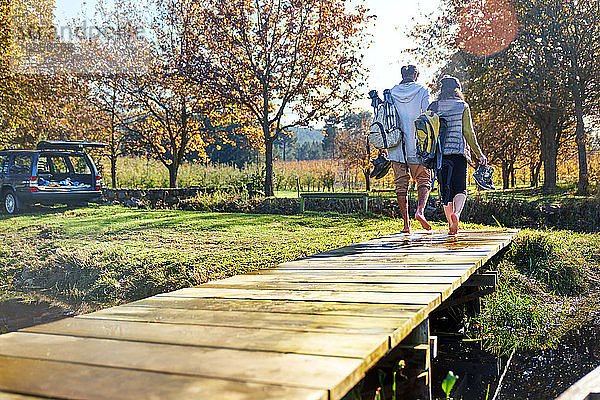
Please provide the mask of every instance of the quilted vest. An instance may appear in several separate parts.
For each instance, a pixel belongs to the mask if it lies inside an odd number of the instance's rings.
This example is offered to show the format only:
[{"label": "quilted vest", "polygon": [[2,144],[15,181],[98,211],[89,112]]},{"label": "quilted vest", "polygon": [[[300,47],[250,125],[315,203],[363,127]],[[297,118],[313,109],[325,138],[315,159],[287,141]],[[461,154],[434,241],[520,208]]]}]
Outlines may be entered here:
[{"label": "quilted vest", "polygon": [[444,155],[461,154],[468,158],[470,151],[463,135],[463,122],[462,124],[463,113],[467,105],[467,103],[459,99],[447,99],[438,101],[438,108],[437,113],[447,121],[448,127],[445,145],[443,153]]}]

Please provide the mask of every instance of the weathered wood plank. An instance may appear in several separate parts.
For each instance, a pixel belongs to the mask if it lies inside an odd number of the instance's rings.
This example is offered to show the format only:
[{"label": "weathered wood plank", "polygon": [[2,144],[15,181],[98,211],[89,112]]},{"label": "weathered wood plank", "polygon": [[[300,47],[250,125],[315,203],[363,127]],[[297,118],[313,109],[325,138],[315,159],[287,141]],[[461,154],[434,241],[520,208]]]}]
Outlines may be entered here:
[{"label": "weathered wood plank", "polygon": [[197,298],[204,297],[230,299],[234,298],[257,299],[270,300],[268,299],[314,301],[325,301],[348,302],[399,304],[410,304],[425,305],[435,303],[439,304],[441,300],[441,293],[399,293],[371,292],[372,293],[363,292],[308,291],[302,292],[288,290],[254,290],[232,289],[217,289],[197,287],[195,288],[186,288],[156,296],[159,297],[193,297]]},{"label": "weathered wood plank", "polygon": [[300,301],[241,299],[229,299],[225,301],[215,298],[171,297],[155,297],[128,303],[129,307],[162,307],[178,309],[199,310],[256,312],[327,315],[342,316],[357,316],[391,318],[410,318],[416,313],[423,313],[429,310],[430,306],[365,303],[346,303],[327,301],[322,302]]},{"label": "weathered wood plank", "polygon": [[13,393],[3,392],[0,391],[0,400],[26,400],[43,399],[47,399],[47,397],[41,398],[43,397],[32,396]]},{"label": "weathered wood plank", "polygon": [[155,322],[196,325],[279,329],[318,332],[374,334],[388,334],[407,323],[407,319],[414,317],[416,312],[408,313],[407,317],[401,318],[377,318],[360,316],[348,316],[296,314],[264,312],[197,310],[187,310],[151,307],[141,307],[119,306],[80,316],[76,318],[86,318],[135,321],[140,322]]},{"label": "weathered wood plank", "polygon": [[556,400],[594,400],[600,397],[600,367],[597,368],[579,380],[572,386],[560,395]]},{"label": "weathered wood plank", "polygon": [[208,282],[211,284],[229,284],[236,285],[241,284],[245,285],[252,284],[258,285],[267,284],[285,284],[300,283],[315,284],[324,283],[347,284],[430,284],[451,284],[461,279],[461,275],[455,276],[415,276],[405,275],[397,276],[389,275],[373,276],[336,274],[285,274],[277,275],[273,274],[271,275],[255,275],[237,276],[216,281]]},{"label": "weathered wood plank", "polygon": [[[0,343],[0,355],[9,357],[32,358],[100,366],[141,370],[149,372],[161,372],[256,383],[280,385],[312,389],[332,390],[338,392],[344,392],[348,390],[346,382],[349,376],[351,381],[359,379],[365,373],[367,368],[362,359],[291,354],[268,352],[235,350],[204,347],[193,347],[136,342],[19,332],[8,334]],[[234,361],[236,368],[231,368]]]},{"label": "weathered wood plank", "polygon": [[398,257],[376,258],[372,257],[366,258],[355,257],[353,258],[341,258],[333,260],[313,259],[303,259],[280,264],[276,270],[295,269],[330,269],[335,266],[338,269],[356,269],[369,270],[373,269],[390,270],[411,268],[418,267],[422,269],[442,269],[446,270],[457,269],[470,269],[474,267],[478,268],[483,264],[482,258],[463,258],[457,259],[454,257],[448,258],[446,257],[437,259],[434,257]]},{"label": "weathered wood plank", "polygon": [[458,249],[426,248],[413,247],[409,248],[396,248],[398,249],[379,247],[367,247],[363,248],[354,248],[343,251],[335,251],[324,253],[319,253],[303,259],[321,259],[335,257],[343,257],[362,256],[367,255],[375,257],[398,256],[404,256],[408,257],[416,255],[425,255],[431,257],[438,257],[442,256],[447,257],[459,256],[466,257],[478,257],[486,254],[493,250],[484,248],[463,250]]},{"label": "weathered wood plank", "polygon": [[309,389],[252,383],[212,378],[195,377],[121,369],[51,361],[0,356],[0,390],[51,397],[88,400],[131,400],[156,399],[165,400],[208,399],[241,400],[271,399],[324,400],[328,399],[328,392],[317,389]]},{"label": "weathered wood plank", "polygon": [[198,288],[204,289],[208,288],[215,289],[237,289],[260,290],[279,290],[302,291],[322,291],[345,292],[370,292],[407,293],[443,293],[449,290],[454,290],[453,283],[439,283],[434,281],[419,283],[379,283],[345,282],[341,283],[335,282],[320,283],[306,282],[250,282],[246,283],[238,282],[234,283],[219,281],[214,281],[202,285]]},{"label": "weathered wood plank", "polygon": [[275,329],[262,329],[155,323],[148,323],[79,318],[72,318],[23,329],[27,332],[57,334],[84,337],[138,341],[156,343],[214,347],[245,350],[254,350],[330,356],[370,358],[379,357],[388,350],[388,335],[348,334],[321,332],[306,332]]},{"label": "weathered wood plank", "polygon": [[293,270],[289,269],[285,270],[273,269],[262,270],[240,276],[234,276],[224,279],[252,279],[255,277],[272,277],[272,279],[335,279],[339,281],[358,279],[401,279],[405,278],[428,279],[431,277],[449,278],[449,282],[464,275],[467,271],[466,267],[462,269],[452,269],[412,268],[408,268],[396,269],[387,271],[383,270],[345,270],[343,274],[336,270],[332,271],[324,270],[313,271],[304,269]]}]

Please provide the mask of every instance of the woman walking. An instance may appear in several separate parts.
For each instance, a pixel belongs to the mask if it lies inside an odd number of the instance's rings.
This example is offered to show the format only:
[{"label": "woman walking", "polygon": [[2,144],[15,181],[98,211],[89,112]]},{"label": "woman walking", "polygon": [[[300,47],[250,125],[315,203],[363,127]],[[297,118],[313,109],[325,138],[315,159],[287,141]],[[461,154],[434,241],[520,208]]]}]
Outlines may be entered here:
[{"label": "woman walking", "polygon": [[483,154],[474,132],[470,109],[462,94],[460,81],[456,77],[446,76],[441,81],[441,90],[437,100],[430,104],[429,109],[435,112],[446,120],[448,128],[442,160],[442,168],[439,174],[439,183],[443,207],[449,226],[449,234],[454,235],[458,233],[460,218],[467,196],[467,163],[471,161],[471,150],[479,164],[483,165],[487,164],[487,159]]}]

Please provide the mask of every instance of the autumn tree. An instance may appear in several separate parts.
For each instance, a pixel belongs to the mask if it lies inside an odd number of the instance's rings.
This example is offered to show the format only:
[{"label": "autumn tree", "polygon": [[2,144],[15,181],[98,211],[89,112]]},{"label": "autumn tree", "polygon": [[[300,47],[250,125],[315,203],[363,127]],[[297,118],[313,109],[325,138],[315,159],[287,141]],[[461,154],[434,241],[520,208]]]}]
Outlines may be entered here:
[{"label": "autumn tree", "polygon": [[322,142],[323,150],[328,158],[335,158],[335,150],[336,136],[338,129],[337,125],[340,122],[338,116],[330,116],[325,122],[324,132],[324,136]]},{"label": "autumn tree", "polygon": [[365,132],[368,131],[373,116],[368,112],[362,112],[358,114],[354,113],[348,113],[341,118],[342,127],[338,132],[336,136],[336,150],[337,158],[346,170],[354,171],[359,170],[364,176],[366,187],[366,191],[370,191],[370,171],[371,165],[370,160],[370,156],[375,154],[374,148],[368,146]]},{"label": "autumn tree", "polygon": [[330,115],[332,109],[350,104],[355,95],[356,80],[360,75],[361,55],[361,36],[367,18],[365,9],[360,6],[353,11],[348,9],[348,2],[341,0],[312,0],[300,2],[291,0],[209,0],[202,3],[202,16],[194,30],[197,34],[197,53],[210,67],[216,77],[215,84],[219,96],[244,108],[262,132],[265,152],[265,195],[273,196],[273,144],[282,130]]},{"label": "autumn tree", "polygon": [[[481,110],[488,106],[494,112],[503,111],[503,116],[527,128],[533,125],[539,133],[540,154],[544,167],[544,189],[552,189],[556,186],[557,172],[557,158],[560,144],[568,133],[569,120],[572,116],[573,104],[570,98],[568,63],[562,47],[558,45],[547,26],[551,22],[543,10],[547,2],[556,0],[535,1],[523,0],[488,0],[481,2],[450,0],[445,3],[445,10],[442,17],[419,28],[415,33],[422,46],[435,44],[439,49],[438,54],[445,52],[450,54],[458,52],[464,54],[467,82],[468,101],[482,104]],[[514,141],[520,142],[519,132],[515,131]],[[494,114],[488,113],[493,118],[497,118]],[[511,126],[510,121],[503,126]]]},{"label": "autumn tree", "polygon": [[[208,82],[213,81],[211,71],[205,68],[206,63],[198,63],[199,57],[194,46],[195,36],[194,28],[199,16],[197,3],[191,0],[170,0],[152,2],[151,22],[145,27],[147,44],[150,53],[148,70],[143,73],[132,73],[120,81],[121,89],[125,96],[127,114],[122,125],[129,138],[137,140],[138,144],[159,160],[169,172],[169,187],[177,187],[177,177],[179,169],[187,154],[193,152],[202,160],[206,159],[205,148],[215,136],[226,131],[233,121],[233,116],[242,117],[243,113],[236,114],[234,108],[216,96]],[[195,74],[189,73],[193,65]]]},{"label": "autumn tree", "polygon": [[5,146],[30,148],[43,139],[72,139],[97,137],[96,115],[84,106],[86,89],[62,61],[72,55],[70,46],[59,41],[54,33],[53,18],[54,2],[47,0],[36,1],[30,0],[17,1],[1,3],[0,45],[1,49],[0,82],[0,124],[3,133],[0,139]]},{"label": "autumn tree", "polygon": [[587,195],[589,191],[589,184],[587,154],[587,138],[584,119],[587,115],[598,114],[598,108],[600,101],[600,66],[598,62],[600,55],[600,3],[596,1],[585,2],[576,0],[549,0],[541,3],[539,12],[544,15],[549,36],[554,41],[553,45],[563,56],[568,66],[565,80],[570,92],[576,126],[575,131],[575,138],[577,146],[579,171],[578,188],[578,194]]}]

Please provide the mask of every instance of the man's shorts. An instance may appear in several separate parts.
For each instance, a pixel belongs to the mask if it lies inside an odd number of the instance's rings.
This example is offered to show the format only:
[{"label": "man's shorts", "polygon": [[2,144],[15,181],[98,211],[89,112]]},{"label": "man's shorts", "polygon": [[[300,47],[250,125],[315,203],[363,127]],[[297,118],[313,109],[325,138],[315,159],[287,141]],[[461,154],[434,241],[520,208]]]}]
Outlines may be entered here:
[{"label": "man's shorts", "polygon": [[407,196],[408,193],[410,177],[416,182],[418,188],[426,188],[431,189],[431,183],[432,179],[430,170],[419,164],[408,164],[410,173],[406,171],[406,164],[401,162],[392,161],[392,166],[395,177],[394,181],[396,194],[400,196]]}]

